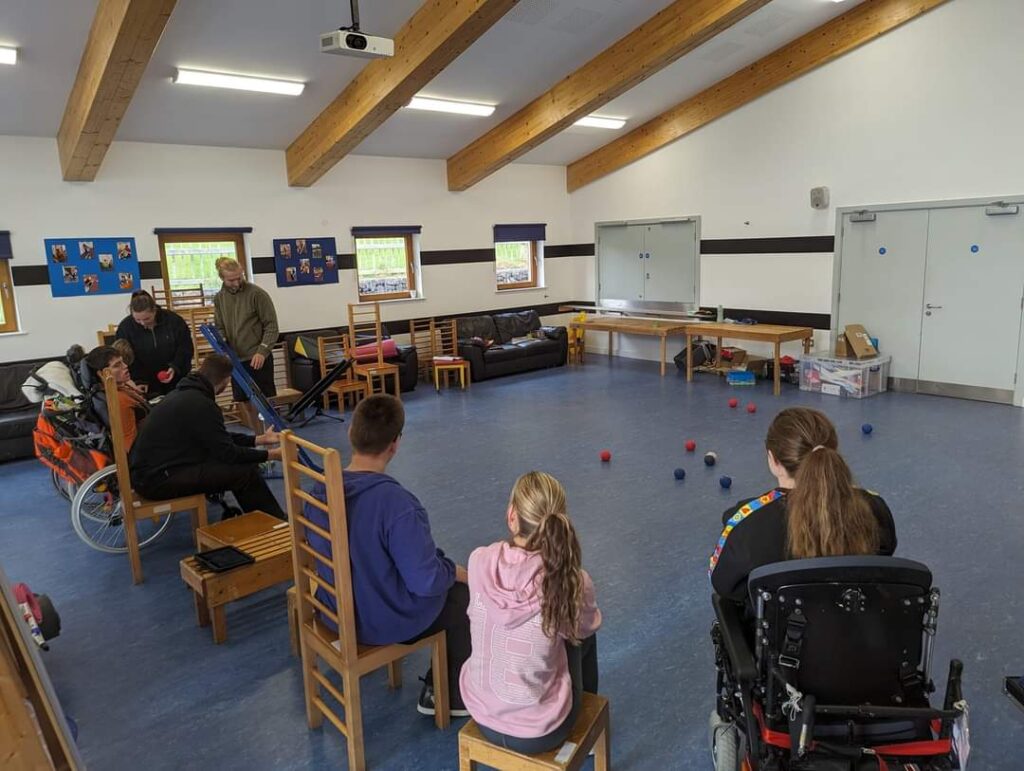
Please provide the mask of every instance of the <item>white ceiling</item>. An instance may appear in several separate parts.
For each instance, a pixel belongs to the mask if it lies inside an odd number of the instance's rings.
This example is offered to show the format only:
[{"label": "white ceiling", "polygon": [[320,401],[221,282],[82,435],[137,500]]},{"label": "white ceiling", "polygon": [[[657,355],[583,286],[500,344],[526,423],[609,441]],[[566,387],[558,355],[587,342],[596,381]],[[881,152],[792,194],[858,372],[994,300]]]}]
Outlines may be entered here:
[{"label": "white ceiling", "polygon": [[[365,64],[363,60],[318,53],[316,35],[348,23],[348,0],[180,0],[116,136],[120,140],[284,149]],[[499,104],[491,118],[478,118],[401,110],[359,146],[357,154],[446,158],[497,124],[666,5],[669,0],[523,0],[424,90],[427,95]],[[96,5],[89,0],[0,0],[0,43],[20,47],[17,67],[0,66],[0,134],[55,136]],[[856,4],[856,0],[774,0],[770,4],[601,109],[599,113],[628,118],[626,131]],[[172,85],[170,79],[177,65],[306,81],[306,92],[296,98]],[[525,163],[566,164],[618,136],[621,132],[573,127],[522,158]],[[362,29],[368,33],[392,36],[423,0],[364,0],[361,5]]]}]

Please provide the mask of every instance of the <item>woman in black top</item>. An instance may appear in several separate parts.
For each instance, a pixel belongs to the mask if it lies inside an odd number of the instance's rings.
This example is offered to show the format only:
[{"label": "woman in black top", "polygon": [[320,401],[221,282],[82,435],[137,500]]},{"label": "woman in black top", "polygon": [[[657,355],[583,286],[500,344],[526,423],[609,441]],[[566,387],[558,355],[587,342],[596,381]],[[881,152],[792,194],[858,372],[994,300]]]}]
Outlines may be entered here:
[{"label": "woman in black top", "polygon": [[137,384],[145,386],[149,395],[169,393],[191,369],[193,350],[192,336],[186,322],[179,315],[159,307],[147,291],[137,291],[132,294],[129,315],[122,320],[117,329],[115,338],[125,340],[130,344],[135,357],[130,368],[132,378]]},{"label": "woman in black top", "polygon": [[897,544],[894,522],[889,508],[880,496],[855,486],[850,470],[837,449],[838,443],[835,427],[823,413],[809,408],[790,408],[779,413],[772,422],[766,438],[768,466],[779,482],[775,488],[761,496],[743,501],[723,514],[723,532],[710,560],[709,575],[715,593],[741,603],[746,601],[748,575],[759,566],[791,559],[852,555],[892,555]]}]

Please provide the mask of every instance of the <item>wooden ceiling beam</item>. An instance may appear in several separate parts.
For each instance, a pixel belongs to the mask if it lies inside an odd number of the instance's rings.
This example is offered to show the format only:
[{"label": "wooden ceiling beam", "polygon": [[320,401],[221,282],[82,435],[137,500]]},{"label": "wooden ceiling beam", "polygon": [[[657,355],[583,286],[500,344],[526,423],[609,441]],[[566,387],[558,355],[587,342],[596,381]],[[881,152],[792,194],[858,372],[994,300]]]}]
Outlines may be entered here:
[{"label": "wooden ceiling beam", "polygon": [[370,61],[286,150],[288,181],[291,186],[310,186],[398,110],[407,104],[412,97],[499,20],[519,0],[427,0],[395,36],[395,57]]},{"label": "wooden ceiling beam", "polygon": [[585,116],[601,107],[766,4],[770,0],[676,0],[513,115],[447,160],[448,190],[459,191],[465,190],[539,145]]},{"label": "wooden ceiling beam", "polygon": [[632,163],[785,84],[861,46],[942,4],[948,0],[866,0],[859,5],[670,109],[617,139],[570,164],[567,168],[567,190],[571,192]]},{"label": "wooden ceiling beam", "polygon": [[100,0],[84,49],[75,81],[69,96],[57,136],[63,178],[68,181],[93,181],[178,0]]}]

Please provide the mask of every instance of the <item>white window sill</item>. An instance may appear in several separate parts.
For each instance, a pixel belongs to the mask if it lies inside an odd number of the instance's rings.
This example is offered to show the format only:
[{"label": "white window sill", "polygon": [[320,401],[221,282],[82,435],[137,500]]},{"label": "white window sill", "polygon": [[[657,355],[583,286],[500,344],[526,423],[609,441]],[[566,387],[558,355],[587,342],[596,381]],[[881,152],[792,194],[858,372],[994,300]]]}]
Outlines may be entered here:
[{"label": "white window sill", "polygon": [[4,337],[25,336],[29,334],[27,331],[18,331],[12,332],[0,333],[0,338]]},{"label": "white window sill", "polygon": [[500,295],[521,292],[526,292],[545,291],[549,288],[545,286],[537,286],[535,287],[528,287],[504,289],[496,289],[494,294]]},{"label": "white window sill", "polygon": [[366,303],[377,302],[381,304],[404,303],[424,302],[427,298],[423,296],[419,296],[407,298],[395,298],[375,300],[371,296],[366,298],[360,298],[358,303]]}]

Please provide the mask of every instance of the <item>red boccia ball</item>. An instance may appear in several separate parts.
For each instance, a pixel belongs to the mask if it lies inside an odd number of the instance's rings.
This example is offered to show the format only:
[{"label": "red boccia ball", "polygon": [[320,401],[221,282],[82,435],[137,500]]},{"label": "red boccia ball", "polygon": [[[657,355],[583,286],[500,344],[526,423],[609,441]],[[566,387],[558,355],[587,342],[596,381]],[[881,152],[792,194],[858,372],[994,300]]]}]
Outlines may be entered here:
[{"label": "red boccia ball", "polygon": [[611,459],[611,452],[606,449],[600,452],[599,457],[602,462],[609,462]]},{"label": "red boccia ball", "polygon": [[685,442],[685,448],[687,452],[692,452],[696,450],[697,445],[695,441],[691,439]]},{"label": "red boccia ball", "polygon": [[731,408],[735,408],[739,405],[739,401],[738,399],[734,397],[735,398],[730,398],[728,402],[728,406]]},{"label": "red boccia ball", "polygon": [[757,408],[755,404],[752,402],[747,404],[746,408],[747,412],[752,414],[756,412]]}]

